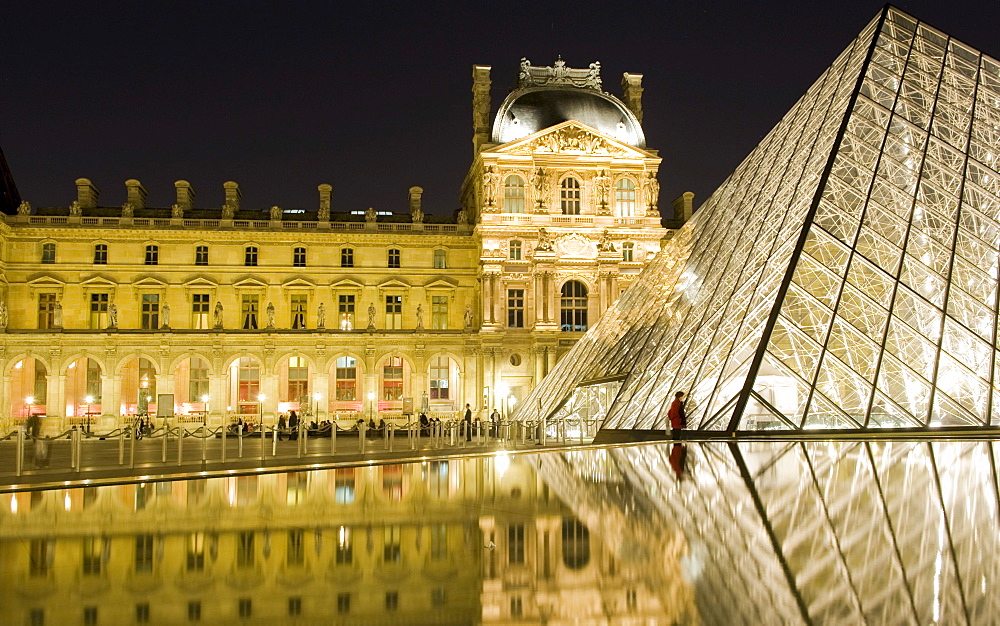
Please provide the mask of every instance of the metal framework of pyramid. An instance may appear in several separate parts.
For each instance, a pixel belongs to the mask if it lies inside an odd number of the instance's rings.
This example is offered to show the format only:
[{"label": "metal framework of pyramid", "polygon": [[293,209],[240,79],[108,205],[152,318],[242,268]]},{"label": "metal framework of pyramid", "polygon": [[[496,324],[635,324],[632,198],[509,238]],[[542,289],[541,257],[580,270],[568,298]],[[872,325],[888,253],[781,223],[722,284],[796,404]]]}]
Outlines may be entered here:
[{"label": "metal framework of pyramid", "polygon": [[662,429],[675,390],[688,391],[688,427],[707,430],[861,429],[1000,425],[1000,353],[997,349],[1000,190],[1000,63],[888,5],[857,37],[652,262],[636,282],[520,406],[518,413],[599,420],[603,429]]}]

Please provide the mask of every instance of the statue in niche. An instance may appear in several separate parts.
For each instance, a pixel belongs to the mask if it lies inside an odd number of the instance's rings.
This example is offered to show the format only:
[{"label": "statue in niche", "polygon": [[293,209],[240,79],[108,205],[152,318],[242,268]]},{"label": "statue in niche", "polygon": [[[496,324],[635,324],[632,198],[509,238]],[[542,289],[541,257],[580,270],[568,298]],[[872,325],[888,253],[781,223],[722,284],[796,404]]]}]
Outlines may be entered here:
[{"label": "statue in niche", "polygon": [[214,310],[213,314],[214,320],[214,329],[223,329],[223,306],[221,301],[217,301]]},{"label": "statue in niche", "polygon": [[370,330],[374,330],[375,328],[376,309],[374,303],[370,303],[368,310],[368,321],[369,319],[368,328]]},{"label": "statue in niche", "polygon": [[183,218],[184,209],[181,205],[177,204],[173,204],[171,208],[171,217],[178,219]]},{"label": "statue in niche", "polygon": [[553,241],[544,227],[539,229],[538,242],[535,247],[535,252],[552,252],[554,249]]},{"label": "statue in niche", "polygon": [[500,175],[493,165],[485,167],[482,186],[483,200],[483,205],[491,207],[496,206]]},{"label": "statue in niche", "polygon": [[656,176],[656,172],[650,172],[646,180],[645,192],[648,208],[652,210],[657,208],[660,187]]},{"label": "statue in niche", "polygon": [[471,329],[473,325],[473,315],[471,305],[467,305],[464,314],[464,328],[467,330]]},{"label": "statue in niche", "polygon": [[118,325],[118,313],[117,306],[112,298],[108,306],[108,329],[117,329]]},{"label": "statue in niche", "polygon": [[365,212],[365,221],[370,224],[377,222],[377,214],[373,207],[369,207]]},{"label": "statue in niche", "polygon": [[325,315],[326,317],[325,308],[325,303],[320,303],[317,310],[317,329],[325,329]]},{"label": "statue in niche", "polygon": [[227,203],[222,206],[222,219],[228,219],[230,220],[234,218],[235,212],[235,208],[231,204]]},{"label": "statue in niche", "polygon": [[281,208],[277,206],[272,206],[269,211],[270,215],[270,221],[281,221],[283,212]]},{"label": "statue in niche", "polygon": [[17,209],[17,214],[20,216],[27,216],[31,214],[31,204],[27,201],[22,201],[19,205]]},{"label": "statue in niche", "polygon": [[6,329],[8,324],[8,312],[6,304],[5,299],[0,299],[0,329]]},{"label": "statue in niche", "polygon": [[63,320],[63,309],[61,299],[56,301],[53,311],[53,328],[62,328]]},{"label": "statue in niche", "polygon": [[423,330],[423,310],[422,303],[418,303],[416,310],[416,330]]},{"label": "statue in niche", "polygon": [[170,328],[170,306],[165,304],[162,309],[161,318],[162,324],[161,328],[168,329]]},{"label": "statue in niche", "polygon": [[130,202],[124,202],[121,208],[121,217],[126,218],[132,218],[134,214],[134,205]]},{"label": "statue in niche", "polygon": [[595,188],[597,192],[598,205],[603,208],[607,206],[611,187],[611,180],[606,170],[601,170],[594,179]]},{"label": "statue in niche", "polygon": [[69,206],[69,212],[70,216],[76,216],[74,217],[82,216],[82,208],[78,201],[73,201]]},{"label": "statue in niche", "polygon": [[267,329],[275,329],[275,308],[272,302],[269,301],[266,308],[267,322]]},{"label": "statue in niche", "polygon": [[615,252],[616,248],[611,240],[611,237],[608,229],[604,228],[601,239],[597,246],[598,252]]}]

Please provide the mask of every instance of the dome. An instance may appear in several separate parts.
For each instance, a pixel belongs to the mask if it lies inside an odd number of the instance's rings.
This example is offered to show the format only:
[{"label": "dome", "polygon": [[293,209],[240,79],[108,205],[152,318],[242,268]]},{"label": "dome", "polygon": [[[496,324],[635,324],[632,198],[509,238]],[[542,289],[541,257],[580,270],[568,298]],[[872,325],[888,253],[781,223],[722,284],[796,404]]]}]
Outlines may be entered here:
[{"label": "dome", "polygon": [[632,146],[645,147],[644,134],[637,120],[624,104],[615,97],[595,89],[561,86],[557,87],[532,87],[515,90],[505,100],[498,112],[493,125],[492,142],[507,143],[568,120],[578,121]]}]

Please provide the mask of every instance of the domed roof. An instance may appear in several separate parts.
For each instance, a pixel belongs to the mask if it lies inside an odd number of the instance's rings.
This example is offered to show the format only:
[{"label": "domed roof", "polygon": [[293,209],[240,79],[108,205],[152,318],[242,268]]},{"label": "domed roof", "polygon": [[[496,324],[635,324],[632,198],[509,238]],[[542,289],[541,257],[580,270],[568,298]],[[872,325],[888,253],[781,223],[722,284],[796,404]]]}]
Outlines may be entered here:
[{"label": "domed roof", "polygon": [[507,143],[568,120],[576,120],[634,147],[644,147],[645,142],[643,131],[634,114],[617,98],[601,90],[600,63],[591,63],[589,69],[571,69],[559,58],[553,67],[532,67],[526,59],[522,59],[519,86],[507,96],[499,110],[493,124],[492,141],[496,143]]}]

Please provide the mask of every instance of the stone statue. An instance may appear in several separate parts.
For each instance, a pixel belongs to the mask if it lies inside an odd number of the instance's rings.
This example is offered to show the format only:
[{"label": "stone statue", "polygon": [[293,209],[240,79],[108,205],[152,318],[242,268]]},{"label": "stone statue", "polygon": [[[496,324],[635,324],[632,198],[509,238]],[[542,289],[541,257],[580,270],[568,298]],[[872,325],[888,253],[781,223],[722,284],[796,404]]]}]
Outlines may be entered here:
[{"label": "stone statue", "polygon": [[320,303],[317,310],[317,329],[325,329],[325,303]]},{"label": "stone statue", "polygon": [[318,211],[317,217],[319,221],[330,221],[330,215],[331,210],[329,202],[324,202],[325,206],[321,205]]},{"label": "stone statue", "polygon": [[544,227],[539,229],[538,242],[535,247],[535,252],[550,252],[554,250],[554,246],[551,238]]},{"label": "stone statue", "polygon": [[608,229],[604,228],[601,239],[597,246],[598,252],[615,252],[616,248],[611,240],[611,237]]},{"label": "stone statue", "polygon": [[21,216],[26,216],[31,214],[31,204],[27,201],[22,201],[19,205],[17,209],[17,214]]},{"label": "stone statue", "polygon": [[600,89],[602,88],[602,81],[600,74],[601,65],[599,61],[594,62],[589,64],[589,69],[587,81],[588,86],[591,86]]},{"label": "stone statue", "polygon": [[272,302],[269,301],[266,308],[267,322],[267,328],[271,329],[275,328],[275,308]]},{"label": "stone statue", "polygon": [[281,221],[283,213],[281,208],[277,206],[272,206],[269,212],[271,221]]},{"label": "stone statue", "polygon": [[8,322],[8,312],[6,304],[5,299],[0,299],[0,329],[6,329]]},{"label": "stone statue", "polygon": [[412,223],[417,224],[423,223],[424,218],[424,214],[420,207],[414,207],[411,212]]},{"label": "stone statue", "polygon": [[482,184],[483,206],[487,206],[491,207],[496,206],[500,175],[494,166],[487,166],[484,171]]},{"label": "stone statue", "polygon": [[423,310],[422,303],[418,303],[416,310],[416,330],[423,330]]},{"label": "stone statue", "polygon": [[54,306],[53,315],[53,328],[62,328],[63,320],[63,308],[61,302],[61,300],[57,300]]},{"label": "stone statue", "polygon": [[69,206],[69,212],[70,216],[82,216],[82,208],[78,201],[73,201]]},{"label": "stone statue", "polygon": [[370,303],[368,310],[368,316],[369,320],[368,327],[371,331],[375,329],[375,325],[376,309],[374,303]]},{"label": "stone statue", "polygon": [[117,329],[118,325],[118,313],[117,306],[113,300],[109,303],[108,310],[108,329]]},{"label": "stone statue", "polygon": [[598,205],[603,208],[607,206],[611,187],[611,180],[606,170],[601,170],[597,176],[594,179],[595,188],[597,192]]},{"label": "stone statue", "polygon": [[161,318],[162,324],[161,328],[169,329],[170,325],[170,306],[165,304],[162,309]]},{"label": "stone statue", "polygon": [[235,212],[235,208],[230,204],[228,203],[222,206],[222,219],[228,219],[230,220],[234,218]]},{"label": "stone statue", "polygon": [[221,301],[217,301],[215,306],[213,315],[214,317],[214,328],[219,329],[223,329],[223,306]]},{"label": "stone statue", "polygon": [[126,218],[132,218],[134,213],[134,205],[130,202],[124,202],[121,208],[121,217]]},{"label": "stone statue", "polygon": [[467,305],[464,312],[464,328],[467,330],[472,328],[473,322],[473,315],[471,305]]},{"label": "stone statue", "polygon": [[460,225],[469,225],[469,217],[468,212],[464,207],[458,211],[457,218],[457,223]]},{"label": "stone statue", "polygon": [[656,209],[658,204],[658,199],[660,187],[656,176],[656,172],[650,172],[646,180],[645,192],[648,209]]},{"label": "stone statue", "polygon": [[181,205],[177,204],[173,204],[171,208],[171,216],[178,219],[183,218],[184,209]]},{"label": "stone statue", "polygon": [[365,219],[366,223],[375,223],[377,220],[377,214],[375,210],[370,206],[365,212]]},{"label": "stone statue", "polygon": [[520,68],[519,75],[518,79],[520,83],[530,82],[531,78],[529,69],[530,65],[530,60],[523,56],[520,61]]}]

